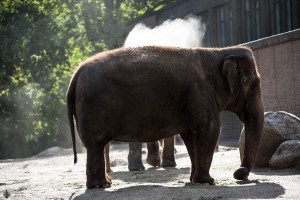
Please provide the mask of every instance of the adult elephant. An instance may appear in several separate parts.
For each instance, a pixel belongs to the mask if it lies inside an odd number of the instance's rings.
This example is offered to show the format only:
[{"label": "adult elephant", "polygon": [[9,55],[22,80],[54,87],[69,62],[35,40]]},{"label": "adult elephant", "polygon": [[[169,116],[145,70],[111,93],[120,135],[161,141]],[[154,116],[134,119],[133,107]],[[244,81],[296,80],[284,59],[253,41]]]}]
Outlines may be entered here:
[{"label": "adult elephant", "polygon": [[244,155],[240,168],[235,171],[234,177],[239,180],[246,179],[255,162],[259,142],[263,126],[263,106],[261,97],[260,78],[252,51],[248,48],[239,46],[224,48],[182,48],[148,46],[132,48],[122,48],[98,54],[81,63],[71,79],[67,94],[68,115],[73,142],[74,162],[77,162],[73,116],[75,118],[80,137],[87,150],[87,161],[86,170],[87,180],[86,184],[87,188],[102,187],[111,187],[111,180],[106,173],[104,153],[104,146],[113,139],[122,141],[135,142],[149,142],[169,137],[176,134],[180,134],[187,148],[191,161],[191,171],[190,182],[214,184],[214,180],[209,173],[214,150],[218,139],[220,127],[219,112],[226,110],[236,113],[245,126],[246,137]]}]

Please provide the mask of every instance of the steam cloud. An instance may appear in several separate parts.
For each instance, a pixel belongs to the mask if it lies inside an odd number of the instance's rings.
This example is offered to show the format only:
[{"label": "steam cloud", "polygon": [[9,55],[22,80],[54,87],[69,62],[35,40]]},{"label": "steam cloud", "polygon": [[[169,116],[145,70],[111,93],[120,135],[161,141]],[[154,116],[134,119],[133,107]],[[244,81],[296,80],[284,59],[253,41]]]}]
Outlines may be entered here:
[{"label": "steam cloud", "polygon": [[128,35],[123,46],[127,47],[131,47],[151,45],[169,46],[182,47],[197,47],[202,46],[202,40],[205,34],[206,29],[205,25],[201,23],[201,17],[192,16],[185,19],[166,20],[162,25],[157,26],[152,29],[141,23],[136,25],[131,31]]}]

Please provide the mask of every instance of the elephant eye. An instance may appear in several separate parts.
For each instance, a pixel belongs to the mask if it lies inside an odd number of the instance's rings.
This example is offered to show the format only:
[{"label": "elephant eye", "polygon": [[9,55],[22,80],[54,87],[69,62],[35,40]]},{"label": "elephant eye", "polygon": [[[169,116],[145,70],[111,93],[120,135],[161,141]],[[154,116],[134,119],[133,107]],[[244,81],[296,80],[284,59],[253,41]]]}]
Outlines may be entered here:
[{"label": "elephant eye", "polygon": [[260,81],[257,77],[257,79],[255,79],[250,89],[250,95],[255,95],[257,92],[260,86]]}]

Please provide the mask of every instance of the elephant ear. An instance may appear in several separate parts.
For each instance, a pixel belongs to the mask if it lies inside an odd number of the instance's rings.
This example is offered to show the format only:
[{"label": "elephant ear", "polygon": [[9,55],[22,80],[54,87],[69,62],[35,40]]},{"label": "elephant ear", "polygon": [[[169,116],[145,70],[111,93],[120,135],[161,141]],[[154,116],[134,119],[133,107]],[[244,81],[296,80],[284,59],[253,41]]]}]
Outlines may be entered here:
[{"label": "elephant ear", "polygon": [[233,93],[234,88],[236,85],[239,78],[239,60],[242,58],[239,56],[227,56],[224,60],[222,73],[226,78],[228,82],[231,94],[232,93]]}]

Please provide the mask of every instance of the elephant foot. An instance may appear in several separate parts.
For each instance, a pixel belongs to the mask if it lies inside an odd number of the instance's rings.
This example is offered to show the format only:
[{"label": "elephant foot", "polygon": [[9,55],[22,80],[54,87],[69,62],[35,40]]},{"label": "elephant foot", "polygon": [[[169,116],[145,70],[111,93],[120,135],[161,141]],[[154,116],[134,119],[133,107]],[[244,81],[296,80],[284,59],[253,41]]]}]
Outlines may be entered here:
[{"label": "elephant foot", "polygon": [[160,155],[148,155],[147,160],[146,158],[146,162],[150,165],[154,167],[160,166],[161,160],[159,156]]},{"label": "elephant foot", "polygon": [[207,184],[211,185],[215,185],[215,182],[213,178],[209,175],[207,175],[203,176],[193,177],[193,181],[192,182],[196,183]]},{"label": "elephant foot", "polygon": [[141,154],[135,154],[131,152],[130,152],[128,156],[128,167],[129,171],[141,171],[145,170],[145,168],[142,162],[142,158]]},{"label": "elephant foot", "polygon": [[130,162],[129,161],[128,167],[129,171],[141,171],[145,170],[145,168],[143,164],[139,162],[140,163]]},{"label": "elephant foot", "polygon": [[109,179],[107,178],[108,176],[103,180],[89,180],[87,181],[86,186],[88,189],[97,188],[107,188],[111,187],[111,180],[109,176]]},{"label": "elephant foot", "polygon": [[248,180],[249,172],[249,170],[245,167],[241,167],[234,172],[234,178],[238,180]]},{"label": "elephant foot", "polygon": [[162,163],[162,167],[164,168],[169,167],[176,167],[176,162],[172,160],[169,160],[163,159]]}]

